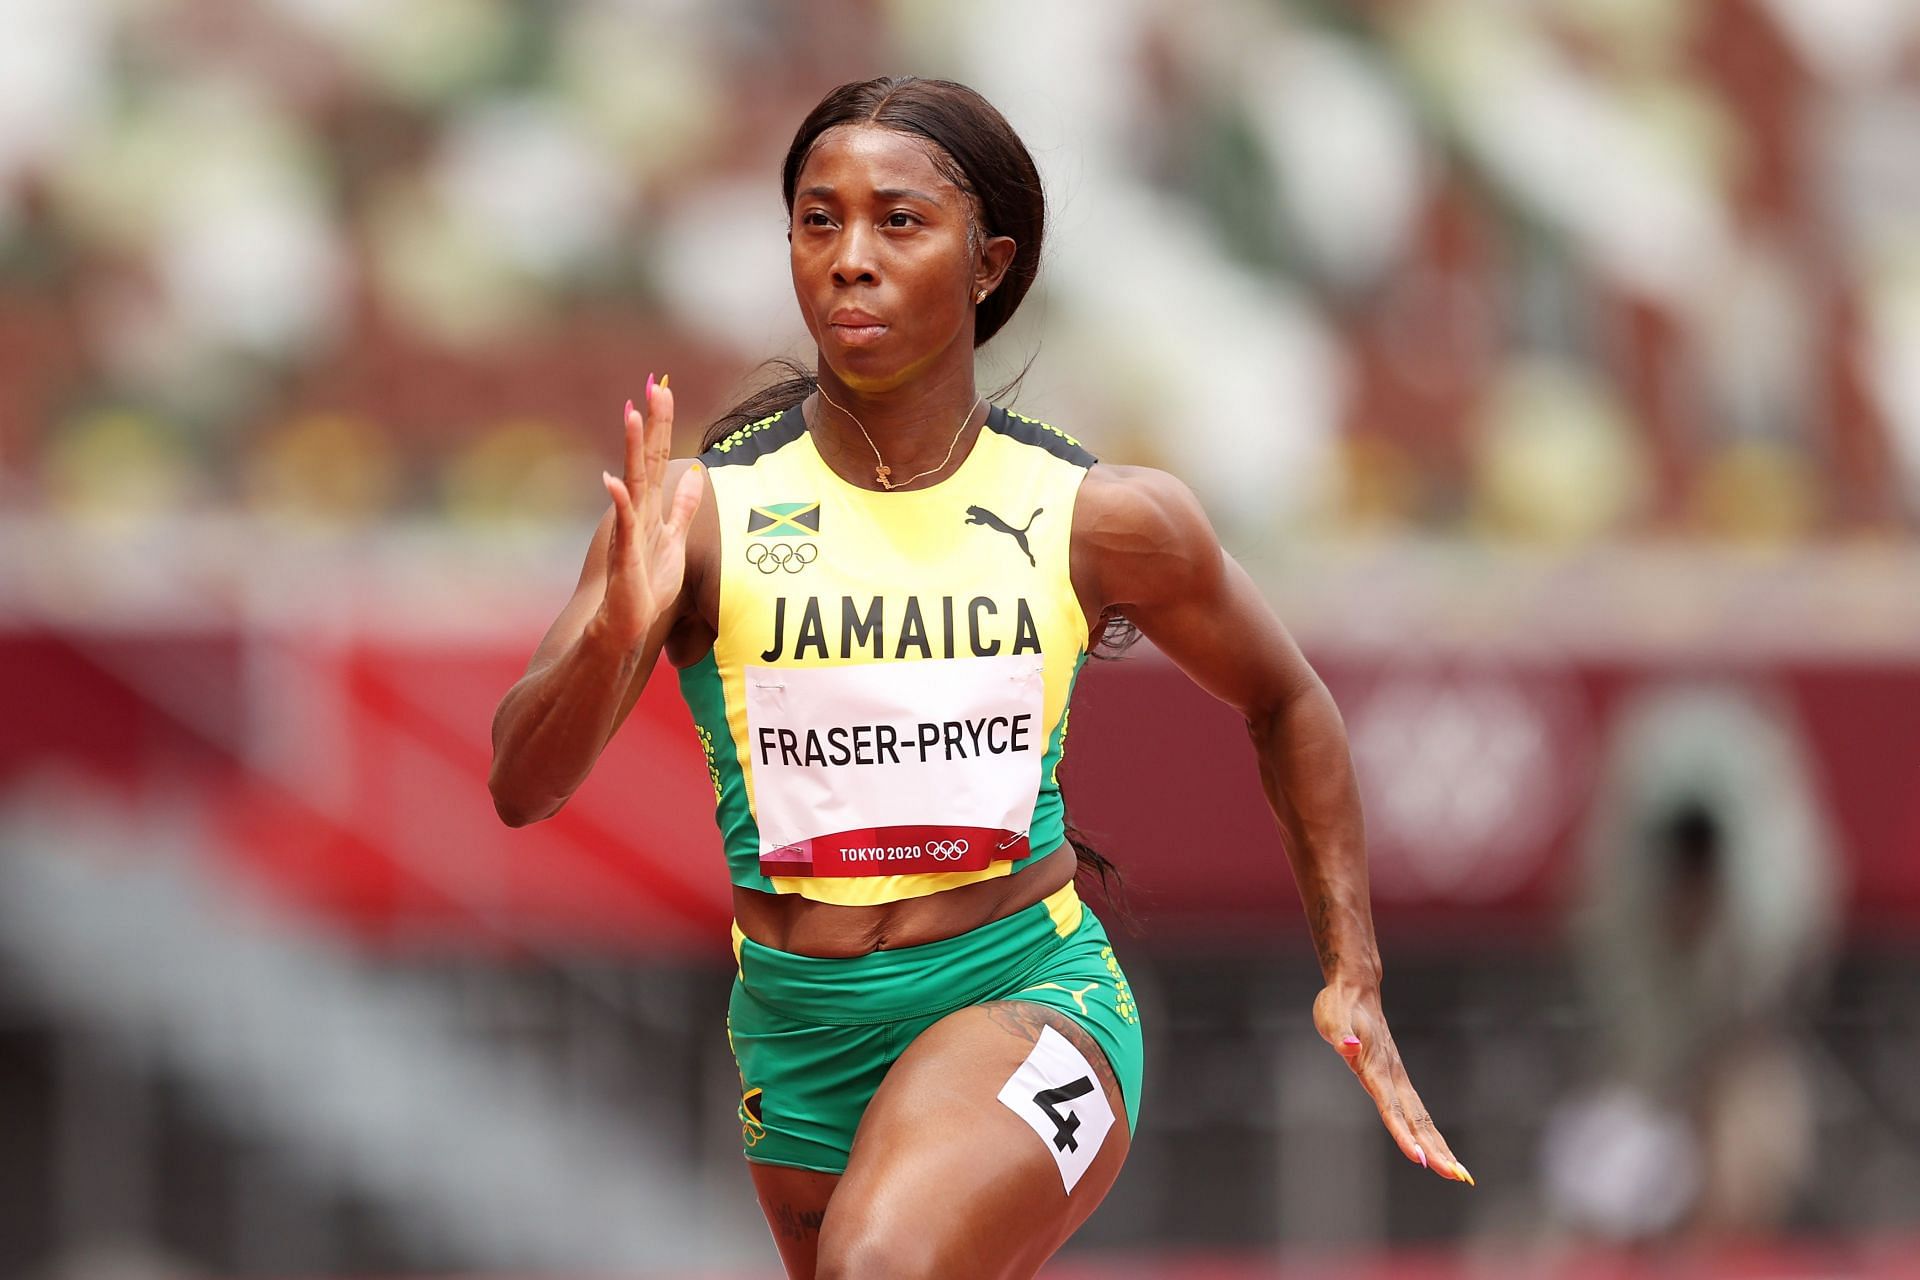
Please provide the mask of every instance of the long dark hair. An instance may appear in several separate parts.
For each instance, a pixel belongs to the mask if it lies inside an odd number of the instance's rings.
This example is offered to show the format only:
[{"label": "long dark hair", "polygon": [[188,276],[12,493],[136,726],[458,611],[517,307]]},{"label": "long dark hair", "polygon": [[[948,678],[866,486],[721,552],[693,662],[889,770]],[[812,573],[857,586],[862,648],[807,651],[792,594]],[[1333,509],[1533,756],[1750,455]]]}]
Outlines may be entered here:
[{"label": "long dark hair", "polygon": [[[842,125],[871,124],[930,141],[936,166],[976,204],[983,237],[1008,236],[1016,242],[1014,256],[1000,282],[975,311],[974,347],[986,343],[1008,323],[1037,278],[1045,228],[1045,199],[1038,169],[1024,143],[999,111],[975,90],[953,81],[899,75],[843,84],[828,93],[800,124],[782,163],[782,198],[791,219],[798,177],[815,144],[826,131]],[[816,372],[791,359],[775,359],[762,366],[775,380],[748,395],[716,419],[702,435],[702,451],[740,428],[786,411],[812,395],[818,384]],[[1124,913],[1117,869],[1068,821],[1065,836],[1075,849],[1079,873],[1099,883],[1105,897]],[[1137,637],[1138,631],[1116,613],[1105,618],[1094,656],[1115,656]],[[1026,369],[986,398],[996,401],[1019,382]]]}]

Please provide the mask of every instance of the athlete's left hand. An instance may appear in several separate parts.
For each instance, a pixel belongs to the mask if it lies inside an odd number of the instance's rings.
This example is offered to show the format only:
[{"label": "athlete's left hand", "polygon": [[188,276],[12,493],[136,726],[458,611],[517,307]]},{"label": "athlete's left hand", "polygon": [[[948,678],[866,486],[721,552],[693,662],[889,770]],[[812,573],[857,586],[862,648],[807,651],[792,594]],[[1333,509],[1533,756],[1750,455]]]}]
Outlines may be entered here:
[{"label": "athlete's left hand", "polygon": [[1378,984],[1336,978],[1320,991],[1313,1006],[1316,1029],[1340,1054],[1375,1103],[1384,1124],[1404,1156],[1444,1177],[1474,1185],[1474,1178],[1454,1156],[1411,1083],[1384,1017]]}]

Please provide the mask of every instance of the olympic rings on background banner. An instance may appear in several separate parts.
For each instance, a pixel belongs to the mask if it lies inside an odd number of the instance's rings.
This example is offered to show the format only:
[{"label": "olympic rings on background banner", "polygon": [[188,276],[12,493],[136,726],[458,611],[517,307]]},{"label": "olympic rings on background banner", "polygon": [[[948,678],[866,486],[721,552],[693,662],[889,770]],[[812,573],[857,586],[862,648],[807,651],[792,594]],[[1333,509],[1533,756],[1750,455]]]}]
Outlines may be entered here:
[{"label": "olympic rings on background banner", "polygon": [[795,574],[818,558],[819,548],[813,541],[804,541],[796,544],[784,541],[756,541],[748,545],[745,554],[747,562],[764,574],[771,574],[782,570]]},{"label": "olympic rings on background banner", "polygon": [[923,848],[927,855],[937,861],[957,861],[968,852],[969,843],[965,838],[952,840],[932,840],[925,842]]}]

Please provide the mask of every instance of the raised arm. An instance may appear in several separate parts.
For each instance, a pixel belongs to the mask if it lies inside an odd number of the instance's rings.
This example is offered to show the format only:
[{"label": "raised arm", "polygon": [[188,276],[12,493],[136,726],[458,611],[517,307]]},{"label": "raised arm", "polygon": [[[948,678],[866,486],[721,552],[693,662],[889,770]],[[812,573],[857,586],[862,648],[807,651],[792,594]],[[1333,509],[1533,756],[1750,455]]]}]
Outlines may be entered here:
[{"label": "raised arm", "polygon": [[1429,1117],[1401,1062],[1381,1007],[1382,968],[1371,915],[1361,807],[1343,722],[1329,693],[1242,568],[1225,553],[1191,490],[1164,472],[1103,464],[1092,469],[1082,489],[1074,520],[1073,571],[1083,602],[1123,613],[1197,684],[1241,713],[1253,743],[1266,796],[1278,820],[1325,983],[1314,1004],[1315,1026],[1353,1069],[1404,1155],[1448,1178],[1472,1182]]},{"label": "raised arm", "polygon": [[611,736],[634,705],[672,628],[688,611],[690,594],[686,589],[687,539],[706,483],[697,464],[671,462],[672,391],[649,380],[644,415],[628,403],[625,418],[625,475],[602,475],[613,504],[594,535],[575,591],[536,649],[525,674],[503,697],[493,720],[494,757],[488,783],[498,813],[506,824],[519,827],[555,814],[587,776]]}]

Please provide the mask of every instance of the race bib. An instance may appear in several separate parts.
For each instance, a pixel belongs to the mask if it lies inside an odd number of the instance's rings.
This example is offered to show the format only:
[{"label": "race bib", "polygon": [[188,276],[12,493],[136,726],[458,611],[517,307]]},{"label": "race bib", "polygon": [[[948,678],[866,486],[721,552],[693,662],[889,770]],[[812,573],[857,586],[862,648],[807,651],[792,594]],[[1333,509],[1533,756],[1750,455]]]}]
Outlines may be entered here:
[{"label": "race bib", "polygon": [[984,870],[994,862],[1028,855],[1027,830],[1038,796],[1045,749],[1043,660],[1038,654],[816,668],[749,666],[743,671],[762,873],[789,876],[860,876]]},{"label": "race bib", "polygon": [[1049,1026],[1043,1027],[1033,1050],[1000,1090],[998,1100],[1017,1114],[1044,1141],[1061,1177],[1064,1190],[1070,1194],[1096,1157],[1116,1119],[1092,1065],[1074,1044]]}]

